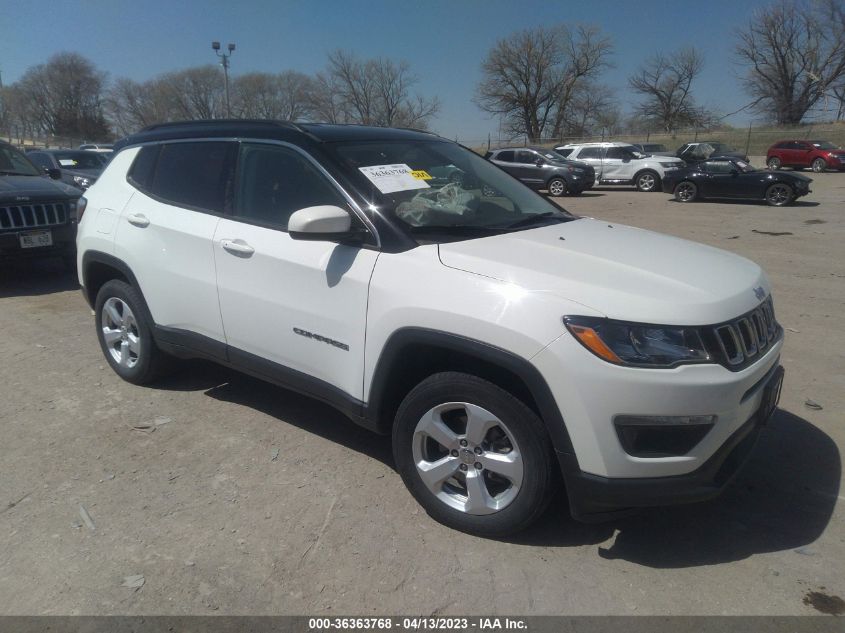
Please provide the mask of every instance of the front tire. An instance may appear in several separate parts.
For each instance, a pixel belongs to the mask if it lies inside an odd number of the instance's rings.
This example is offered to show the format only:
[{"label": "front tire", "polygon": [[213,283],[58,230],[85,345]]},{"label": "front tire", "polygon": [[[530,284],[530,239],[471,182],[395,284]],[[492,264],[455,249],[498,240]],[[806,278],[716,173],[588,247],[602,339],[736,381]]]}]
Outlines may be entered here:
[{"label": "front tire", "polygon": [[455,529],[482,536],[501,537],[524,529],[540,517],[550,501],[554,479],[552,448],[543,422],[532,410],[514,396],[486,380],[468,374],[445,372],[430,376],[414,388],[403,400],[396,415],[393,431],[393,452],[398,471],[412,495],[433,519]]},{"label": "front tire", "polygon": [[765,196],[766,202],[771,206],[780,207],[788,205],[794,200],[795,196],[792,187],[784,183],[776,183],[771,185],[766,189]]},{"label": "front tire", "polygon": [[770,170],[777,170],[781,168],[782,164],[780,158],[776,157],[772,157],[767,160],[767,165]]},{"label": "front tire", "polygon": [[554,197],[562,196],[566,193],[567,189],[567,184],[565,180],[561,178],[551,178],[547,186],[547,189],[550,195]]},{"label": "front tire", "polygon": [[636,178],[635,183],[637,190],[641,192],[654,192],[659,190],[660,184],[660,176],[654,171],[647,170],[638,174]]},{"label": "front tire", "polygon": [[115,373],[128,382],[139,385],[147,384],[153,381],[162,374],[167,357],[155,345],[152,334],[152,325],[145,316],[144,303],[138,291],[132,286],[122,280],[110,280],[104,284],[97,294],[95,305],[95,316],[98,339],[105,358]]},{"label": "front tire", "polygon": [[678,202],[687,203],[695,201],[698,198],[697,187],[692,181],[682,181],[675,186],[674,193],[674,197]]},{"label": "front tire", "polygon": [[821,173],[827,170],[827,165],[826,161],[822,158],[816,158],[811,165],[813,172],[817,173]]}]

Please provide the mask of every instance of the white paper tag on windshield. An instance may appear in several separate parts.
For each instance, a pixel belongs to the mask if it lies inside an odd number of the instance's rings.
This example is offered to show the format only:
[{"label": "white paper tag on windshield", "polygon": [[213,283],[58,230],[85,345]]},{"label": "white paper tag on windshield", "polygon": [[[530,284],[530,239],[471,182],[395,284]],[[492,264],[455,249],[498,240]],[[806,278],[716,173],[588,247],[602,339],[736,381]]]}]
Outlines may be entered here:
[{"label": "white paper tag on windshield", "polygon": [[71,167],[77,165],[77,161],[73,159],[59,159],[58,161],[61,166],[67,167]]},{"label": "white paper tag on windshield", "polygon": [[358,169],[383,193],[391,193],[400,191],[430,188],[425,179],[415,176],[412,169],[407,164],[394,164],[392,165],[385,165],[362,167]]}]

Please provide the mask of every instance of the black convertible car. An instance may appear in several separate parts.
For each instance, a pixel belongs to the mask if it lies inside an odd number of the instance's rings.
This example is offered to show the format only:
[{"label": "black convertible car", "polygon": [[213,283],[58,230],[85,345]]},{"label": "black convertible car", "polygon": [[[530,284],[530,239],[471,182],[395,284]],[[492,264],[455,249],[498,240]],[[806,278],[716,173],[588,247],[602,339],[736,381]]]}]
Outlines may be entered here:
[{"label": "black convertible car", "polygon": [[667,171],[662,180],[663,192],[673,194],[678,202],[691,202],[702,198],[763,200],[773,206],[785,206],[810,192],[809,185],[813,180],[799,173],[764,170],[757,170],[745,161],[730,157],[718,157],[699,162],[677,170]]}]

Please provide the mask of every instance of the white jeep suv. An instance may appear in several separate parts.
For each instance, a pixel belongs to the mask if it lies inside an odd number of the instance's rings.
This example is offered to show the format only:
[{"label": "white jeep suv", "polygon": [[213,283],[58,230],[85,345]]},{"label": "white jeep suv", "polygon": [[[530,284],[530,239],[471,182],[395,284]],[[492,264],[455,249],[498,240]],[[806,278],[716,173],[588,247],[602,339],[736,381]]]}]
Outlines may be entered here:
[{"label": "white jeep suv", "polygon": [[[154,126],[121,141],[103,175],[81,200],[77,265],[84,295],[96,313],[96,333],[107,362],[122,379],[139,384],[153,382],[171,357],[210,359],[332,404],[356,423],[392,437],[396,467],[413,496],[437,521],[476,534],[501,535],[523,529],[542,514],[559,481],[565,486],[572,515],[586,521],[634,508],[698,500],[716,495],[736,472],[776,405],[783,373],[778,362],[783,334],[774,317],[769,282],[757,264],[724,251],[630,227],[573,216],[473,152],[430,133],[380,128],[259,121],[212,121]],[[447,168],[461,170],[460,180],[433,177]]]},{"label": "white jeep suv", "polygon": [[607,184],[614,185],[623,184],[634,185],[639,191],[650,192],[661,192],[661,180],[667,170],[678,169],[687,166],[682,160],[674,157],[654,156],[642,153],[633,145],[617,142],[601,142],[599,143],[567,144],[553,148],[558,152],[570,159],[584,162],[594,167],[596,176],[596,184]]}]

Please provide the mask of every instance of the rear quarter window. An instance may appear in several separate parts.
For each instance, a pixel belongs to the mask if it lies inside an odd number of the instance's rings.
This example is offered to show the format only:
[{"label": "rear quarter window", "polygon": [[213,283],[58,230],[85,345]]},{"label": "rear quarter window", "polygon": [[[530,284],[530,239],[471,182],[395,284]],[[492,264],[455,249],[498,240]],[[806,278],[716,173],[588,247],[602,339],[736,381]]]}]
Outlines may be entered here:
[{"label": "rear quarter window", "polygon": [[137,154],[127,175],[130,182],[141,190],[148,191],[151,187],[159,152],[161,146],[156,145],[142,147]]}]

